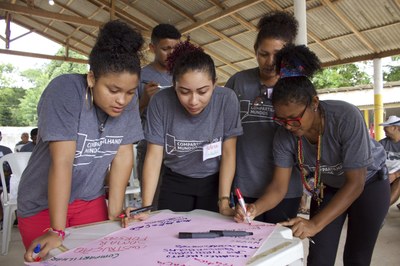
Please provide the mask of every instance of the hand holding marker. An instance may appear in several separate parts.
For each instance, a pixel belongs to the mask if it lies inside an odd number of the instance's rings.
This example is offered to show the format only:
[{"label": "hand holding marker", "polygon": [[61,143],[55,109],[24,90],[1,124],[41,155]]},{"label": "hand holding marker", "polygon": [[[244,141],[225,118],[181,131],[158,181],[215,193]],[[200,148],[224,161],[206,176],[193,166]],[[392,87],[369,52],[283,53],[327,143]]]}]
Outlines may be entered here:
[{"label": "hand holding marker", "polygon": [[[151,210],[154,207],[151,205],[143,207],[136,209],[132,210],[131,212],[130,210],[130,215],[128,216],[133,216],[137,214]],[[123,218],[127,217],[125,213],[123,213],[118,216],[119,218]]]},{"label": "hand holding marker", "polygon": [[245,213],[246,217],[246,221],[251,225],[250,219],[249,218],[247,214],[246,205],[244,200],[242,196],[239,188],[236,188],[235,191],[236,195],[238,199],[238,201],[240,205],[243,209]]},{"label": "hand holding marker", "polygon": [[34,249],[32,255],[33,260],[36,262],[42,261],[41,260],[41,256],[40,258],[39,253],[41,249],[41,244],[37,244],[37,245]]}]

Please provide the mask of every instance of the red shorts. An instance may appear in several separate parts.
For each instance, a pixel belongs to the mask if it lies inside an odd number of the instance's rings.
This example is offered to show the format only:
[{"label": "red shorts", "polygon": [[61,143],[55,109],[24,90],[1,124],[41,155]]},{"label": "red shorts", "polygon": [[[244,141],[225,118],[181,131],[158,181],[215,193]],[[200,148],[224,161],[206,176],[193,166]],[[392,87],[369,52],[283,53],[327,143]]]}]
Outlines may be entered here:
[{"label": "red shorts", "polygon": [[[90,201],[77,200],[68,205],[66,227],[81,225],[101,221],[108,220],[108,212],[105,197],[103,196]],[[27,249],[33,240],[42,235],[44,230],[50,227],[49,209],[46,209],[32,216],[23,218],[18,216],[18,226],[25,248]]]}]

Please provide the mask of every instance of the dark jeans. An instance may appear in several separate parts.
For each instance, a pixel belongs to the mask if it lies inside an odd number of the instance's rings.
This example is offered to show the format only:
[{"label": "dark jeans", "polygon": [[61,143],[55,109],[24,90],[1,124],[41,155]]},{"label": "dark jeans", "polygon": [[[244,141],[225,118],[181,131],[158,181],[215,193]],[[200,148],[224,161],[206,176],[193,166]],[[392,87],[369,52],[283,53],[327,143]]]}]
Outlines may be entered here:
[{"label": "dark jeans", "polygon": [[[366,184],[362,193],[345,212],[338,217],[312,238],[316,244],[310,244],[307,262],[308,266],[334,266],[340,236],[346,217],[348,218],[348,223],[346,240],[343,258],[344,265],[370,265],[372,254],[378,234],[389,207],[390,192],[389,179],[382,180],[374,176],[371,181]],[[319,208],[324,208],[329,202],[338,190],[327,186],[324,190],[324,198]],[[311,199],[310,217],[313,217],[318,211],[318,207],[317,202]]]},{"label": "dark jeans", "polygon": [[217,203],[218,197],[219,173],[202,178],[191,178],[171,171],[169,168],[165,167],[164,170],[163,182],[161,186],[158,204],[158,209],[168,209],[173,211],[182,212],[191,211],[195,209],[202,209],[217,212],[219,211]]},{"label": "dark jeans", "polygon": [[[291,218],[297,217],[297,213],[299,208],[301,197],[297,197],[299,198],[290,198],[284,199],[274,208],[270,210],[265,212],[259,216],[255,217],[255,220],[263,222],[272,223],[277,223],[285,221]],[[244,197],[245,202],[248,203],[253,203],[258,199],[256,198]]]}]

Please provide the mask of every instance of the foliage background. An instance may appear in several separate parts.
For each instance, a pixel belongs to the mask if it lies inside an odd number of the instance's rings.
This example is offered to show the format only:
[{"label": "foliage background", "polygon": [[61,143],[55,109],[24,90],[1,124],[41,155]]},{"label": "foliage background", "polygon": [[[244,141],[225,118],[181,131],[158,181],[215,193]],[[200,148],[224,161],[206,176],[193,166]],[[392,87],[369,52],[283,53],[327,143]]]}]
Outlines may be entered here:
[{"label": "foliage background", "polygon": [[[37,126],[37,115],[36,108],[43,90],[52,79],[62,74],[69,73],[87,73],[88,69],[88,65],[54,60],[49,63],[44,65],[40,68],[34,69],[28,69],[21,72],[11,64],[0,64],[0,126]],[[70,57],[85,59],[87,58],[73,51],[69,51]],[[14,85],[23,83],[27,83],[29,88],[23,88]],[[63,56],[64,50],[60,49],[56,55]]]}]

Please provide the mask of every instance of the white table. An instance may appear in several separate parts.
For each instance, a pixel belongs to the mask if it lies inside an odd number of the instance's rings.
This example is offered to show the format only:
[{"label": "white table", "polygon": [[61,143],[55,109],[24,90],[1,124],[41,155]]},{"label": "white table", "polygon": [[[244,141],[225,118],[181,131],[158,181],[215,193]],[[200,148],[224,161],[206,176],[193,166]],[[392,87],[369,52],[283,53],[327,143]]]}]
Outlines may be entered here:
[{"label": "white table", "polygon": [[[292,231],[285,227],[277,226],[266,242],[262,245],[253,257],[248,261],[247,265],[256,266],[262,265],[265,266],[269,265],[274,266],[287,265],[296,266],[303,265],[303,245],[300,239],[292,237]],[[80,246],[93,240],[98,239],[113,232],[121,229],[120,222],[110,221],[106,221],[87,225],[67,228],[68,235],[65,239],[62,246],[58,249],[54,249],[50,252],[50,256],[55,256],[67,250]],[[218,217],[222,219],[232,220],[232,217],[228,217],[215,213],[202,210],[195,210],[186,214],[193,215],[204,215]]]}]

